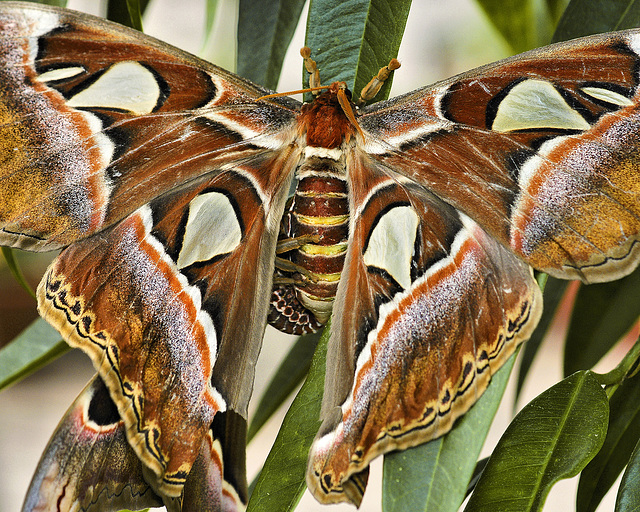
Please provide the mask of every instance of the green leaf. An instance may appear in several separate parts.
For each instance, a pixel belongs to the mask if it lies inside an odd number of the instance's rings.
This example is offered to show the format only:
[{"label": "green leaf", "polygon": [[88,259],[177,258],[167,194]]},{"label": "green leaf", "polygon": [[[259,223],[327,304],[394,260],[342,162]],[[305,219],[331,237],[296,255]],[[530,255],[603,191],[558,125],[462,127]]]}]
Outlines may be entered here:
[{"label": "green leaf", "polygon": [[637,27],[640,23],[640,4],[634,0],[571,0],[559,22],[553,37],[553,42],[571,39],[598,33]]},{"label": "green leaf", "polygon": [[615,512],[640,512],[640,441],[636,446],[631,456],[626,470],[622,478],[618,491],[615,508]]},{"label": "green leaf", "polygon": [[559,0],[547,4],[534,0],[511,0],[507,2],[503,0],[476,0],[487,15],[489,20],[515,52],[518,53],[547,44],[550,40],[558,16],[557,12],[567,1]]},{"label": "green leaf", "polygon": [[546,0],[546,8],[549,13],[551,20],[552,26],[556,26],[561,18],[570,0]]},{"label": "green leaf", "polygon": [[383,488],[383,511],[388,512],[418,511],[431,512],[456,512],[463,501],[481,449],[504,392],[516,357],[512,356],[492,378],[491,384],[470,411],[457,421],[453,429],[445,436],[420,446],[401,452],[397,452],[386,455],[384,461]]},{"label": "green leaf", "polygon": [[567,335],[564,358],[564,374],[569,375],[579,370],[592,368],[618,341],[632,326],[637,320],[640,313],[640,268],[628,276],[615,282],[581,286],[575,301],[572,318]]},{"label": "green leaf", "polygon": [[16,280],[34,299],[37,297],[31,287],[26,280],[15,258],[14,252],[10,247],[1,247],[3,255],[7,263],[9,269]]},{"label": "green leaf", "polygon": [[310,446],[320,426],[320,408],[323,394],[327,347],[330,325],[327,324],[316,350],[307,378],[288,411],[258,479],[247,508],[247,512],[285,512],[294,510],[306,488],[305,479],[307,460]]},{"label": "green leaf", "polygon": [[467,495],[471,494],[475,488],[489,460],[489,457],[485,457],[482,459],[478,460],[474,468],[474,470],[469,482],[467,489]]},{"label": "green leaf", "polygon": [[281,72],[282,64],[304,6],[305,0],[240,0],[237,37],[237,70],[238,74],[266,87],[272,89],[276,89]]},{"label": "green leaf", "polygon": [[149,0],[108,0],[107,7],[106,18],[110,20],[136,29],[142,31],[142,22],[141,17],[144,13],[149,2]]},{"label": "green leaf", "polygon": [[491,511],[516,512],[541,510],[549,490],[559,480],[577,475],[602,446],[606,435],[608,419],[608,401],[605,393],[591,372],[579,372],[567,378],[544,392],[532,401],[519,413],[505,432],[493,453],[464,512]]},{"label": "green leaf", "polygon": [[567,281],[548,277],[546,283],[543,294],[544,304],[543,314],[536,329],[531,337],[524,345],[522,353],[520,366],[518,372],[517,387],[514,401],[517,401],[523,387],[527,375],[530,369],[536,354],[547,334],[549,328],[557,312],[557,309],[563,298],[569,282]]},{"label": "green leaf", "polygon": [[55,359],[71,349],[62,341],[59,333],[42,319],[37,319],[10,343],[0,350],[0,390],[24,378]]},{"label": "green leaf", "polygon": [[[311,0],[307,26],[306,45],[311,48],[311,57],[317,62],[320,72],[321,83],[327,85],[334,81],[344,81],[357,98],[362,89],[377,73],[381,67],[388,64],[391,59],[396,57],[405,27],[411,0]],[[376,102],[388,96],[392,79],[388,79],[376,98]],[[308,81],[305,71],[304,84]]]},{"label": "green leaf", "polygon": [[275,373],[261,397],[248,429],[247,442],[250,442],[260,429],[279,408],[287,398],[304,379],[310,368],[312,358],[316,349],[321,334],[316,334],[299,337],[286,356]]},{"label": "green leaf", "polygon": [[609,428],[603,445],[599,452],[591,461],[583,471],[580,478],[577,494],[577,512],[595,511],[599,503],[614,483],[628,461],[640,437],[640,374],[622,383],[611,397],[610,406]]},{"label": "green leaf", "polygon": [[139,0],[127,0],[127,7],[129,14],[131,27],[135,28],[136,30],[143,31],[142,20],[142,15]]},{"label": "green leaf", "polygon": [[213,30],[217,12],[218,8],[218,0],[207,0],[206,2],[205,25],[204,29],[205,39],[205,46],[208,39],[210,35],[212,35]]}]

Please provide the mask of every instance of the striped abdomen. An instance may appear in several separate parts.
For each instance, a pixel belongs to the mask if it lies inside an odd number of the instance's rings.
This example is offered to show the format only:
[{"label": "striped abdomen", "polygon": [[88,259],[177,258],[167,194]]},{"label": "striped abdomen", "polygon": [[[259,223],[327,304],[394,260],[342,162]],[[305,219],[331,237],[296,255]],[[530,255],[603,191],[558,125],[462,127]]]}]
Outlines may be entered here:
[{"label": "striped abdomen", "polygon": [[343,158],[336,159],[309,155],[298,169],[298,184],[288,210],[283,218],[276,262],[276,271],[269,323],[288,333],[298,334],[317,331],[329,318],[343,266],[347,247],[349,215],[347,187]]}]

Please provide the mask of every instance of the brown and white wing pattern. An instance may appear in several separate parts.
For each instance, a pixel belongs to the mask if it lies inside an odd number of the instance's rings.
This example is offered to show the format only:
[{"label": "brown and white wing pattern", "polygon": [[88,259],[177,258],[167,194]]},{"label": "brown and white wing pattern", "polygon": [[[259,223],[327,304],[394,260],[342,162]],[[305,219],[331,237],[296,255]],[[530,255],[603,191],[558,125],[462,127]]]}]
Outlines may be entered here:
[{"label": "brown and white wing pattern", "polygon": [[352,217],[348,252],[334,311],[323,411],[323,426],[311,449],[307,480],[316,497],[323,502],[351,501],[358,504],[366,483],[366,468],[375,455],[425,442],[448,431],[455,420],[475,402],[493,374],[520,343],[529,337],[541,312],[541,298],[528,266],[559,277],[592,282],[614,280],[636,269],[640,256],[640,138],[639,95],[640,33],[632,31],[589,38],[541,49],[472,71],[431,87],[364,109],[358,120],[364,134],[363,154],[354,149],[348,165]]},{"label": "brown and white wing pattern", "polygon": [[138,32],[85,14],[40,6],[3,4],[0,14],[0,57],[5,64],[0,69],[0,156],[2,160],[0,198],[0,243],[33,250],[58,249],[112,225],[153,199],[208,172],[219,172],[224,166],[288,144],[298,104],[294,100],[278,99],[255,103],[266,91],[236,76]]},{"label": "brown and white wing pattern", "polygon": [[164,502],[154,492],[143,476],[142,464],[129,444],[118,411],[101,379],[96,376],[82,392],[67,412],[45,450],[32,481],[22,510],[61,511],[71,510],[94,511],[117,511],[126,508],[139,509],[162,506]]},{"label": "brown and white wing pattern", "polygon": [[178,497],[215,416],[226,411],[245,416],[252,385],[254,367],[265,328],[273,271],[273,255],[285,197],[274,193],[273,204],[267,204],[264,191],[255,177],[263,167],[277,174],[279,154],[251,166],[247,164],[167,195],[142,207],[108,230],[70,245],[51,265],[38,288],[39,312],[60,331],[69,344],[83,349],[92,359],[124,421],[128,440],[145,467],[147,479],[161,497]]},{"label": "brown and white wing pattern", "polygon": [[640,182],[638,178],[640,135],[639,79],[640,35],[637,30],[590,37],[529,52],[450,79],[437,85],[373,107],[370,115],[365,114],[360,124],[374,132],[369,149],[382,161],[422,185],[478,222],[485,230],[535,268],[561,278],[580,279],[586,282],[608,281],[626,275],[636,267],[640,256]]},{"label": "brown and white wing pattern", "polygon": [[[64,249],[48,270],[38,289],[39,312],[58,329],[69,344],[81,348],[91,357],[123,423],[122,429],[141,464],[145,480],[168,507],[182,496],[195,507],[212,486],[185,485],[192,466],[205,483],[237,472],[235,493],[246,501],[243,443],[233,453],[238,471],[216,465],[226,458],[224,440],[215,437],[220,415],[239,416],[235,424],[242,427],[252,386],[254,367],[265,327],[274,268],[273,256],[284,204],[300,151],[293,143],[298,103],[287,98],[255,102],[265,91],[233,75],[132,30],[78,13],[28,4],[0,5],[0,181],[0,243],[35,250]],[[53,467],[39,467],[38,474],[49,474]]]},{"label": "brown and white wing pattern", "polygon": [[[33,250],[63,249],[38,288],[39,310],[71,344],[86,351],[100,373],[63,421],[38,469],[24,510],[32,510],[53,496],[71,510],[165,503],[169,510],[237,510],[247,499],[243,454],[247,406],[271,297],[277,240],[291,181],[300,162],[328,162],[349,211],[304,210],[306,220],[326,228],[330,220],[348,218],[348,243],[338,243],[344,261],[335,298],[321,430],[311,450],[307,481],[320,502],[359,501],[366,484],[366,467],[376,455],[418,444],[445,433],[484,391],[493,373],[534,330],[542,303],[531,269],[586,282],[614,280],[634,270],[640,258],[639,100],[640,36],[637,30],[598,36],[541,49],[484,67],[351,115],[343,83],[332,84],[323,103],[301,110],[294,100],[275,98],[256,101],[267,92],[227,72],[141,34],[92,17],[53,8],[2,3],[0,15],[0,243]],[[317,273],[292,261],[278,276],[286,285],[300,283],[300,270]],[[308,244],[325,257],[333,248],[293,234],[287,242]],[[113,458],[89,488],[93,463],[112,452]],[[311,165],[306,174],[326,179],[328,170]],[[70,490],[67,501],[53,490],[59,484]],[[91,407],[103,403],[103,415]],[[107,498],[115,491],[123,500]]]},{"label": "brown and white wing pattern", "polygon": [[227,461],[234,468],[244,456],[244,420],[222,413],[218,415],[206,436],[188,478],[181,498],[160,498],[145,479],[143,465],[127,440],[124,423],[101,378],[97,375],[81,393],[65,415],[45,450],[32,481],[22,509],[57,512],[73,510],[88,512],[117,512],[123,509],[135,510],[164,506],[170,511],[183,510],[211,512],[235,512],[243,510],[246,499],[245,485],[228,477],[235,477],[234,471],[225,471]]},{"label": "brown and white wing pattern", "polygon": [[311,450],[307,480],[313,493],[321,502],[360,501],[366,482],[366,469],[371,460],[382,453],[419,444],[448,432],[456,418],[466,412],[487,387],[491,377],[521,342],[527,339],[538,321],[542,306],[540,292],[529,267],[487,234],[478,224],[420,187],[389,170],[368,166],[366,157],[355,157],[350,170],[353,197],[356,207],[345,268],[337,296],[329,349],[323,412],[324,422]]},{"label": "brown and white wing pattern", "polygon": [[185,484],[182,500],[182,512],[241,512],[245,510],[248,499],[248,492],[246,484],[246,443],[247,423],[245,419],[231,411],[217,414],[205,438]]}]

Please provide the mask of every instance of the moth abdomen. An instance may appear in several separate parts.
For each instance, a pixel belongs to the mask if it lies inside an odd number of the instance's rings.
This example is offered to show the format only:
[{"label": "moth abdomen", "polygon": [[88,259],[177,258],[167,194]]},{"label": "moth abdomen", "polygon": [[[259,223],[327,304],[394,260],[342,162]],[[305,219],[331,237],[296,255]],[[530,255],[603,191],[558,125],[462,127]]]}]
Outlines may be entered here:
[{"label": "moth abdomen", "polygon": [[[349,232],[349,200],[342,152],[338,150],[326,150],[331,156],[316,156],[324,150],[320,148],[307,148],[304,159],[298,170],[298,184],[282,223],[282,232],[279,243],[281,257],[276,260],[277,273],[271,305],[270,324],[285,332],[294,333],[299,329],[300,318],[310,318],[310,323],[302,332],[315,331],[327,321],[331,313],[344,263]],[[283,286],[289,288],[286,293]]]}]

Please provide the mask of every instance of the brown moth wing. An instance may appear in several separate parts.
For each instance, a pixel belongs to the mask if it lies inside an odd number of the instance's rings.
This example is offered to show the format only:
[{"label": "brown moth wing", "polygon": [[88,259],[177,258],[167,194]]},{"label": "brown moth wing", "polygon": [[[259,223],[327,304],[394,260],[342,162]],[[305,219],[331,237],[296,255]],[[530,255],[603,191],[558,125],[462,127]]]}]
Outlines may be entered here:
[{"label": "brown moth wing", "polygon": [[238,512],[244,509],[246,502],[246,483],[225,480],[229,472],[225,471],[230,461],[244,469],[244,465],[238,462],[237,457],[243,458],[245,438],[241,434],[247,430],[242,428],[244,420],[236,416],[230,428],[225,428],[229,416],[223,413],[216,417],[215,435],[210,429],[186,483],[182,499],[165,497],[164,500],[154,493],[144,476],[144,467],[126,438],[125,426],[101,378],[97,375],[79,395],[61,421],[50,441],[39,463],[29,488],[22,510],[26,512],[31,510],[61,512],[80,510],[87,512],[115,512],[125,509],[136,510],[164,505],[169,511]]},{"label": "brown moth wing", "polygon": [[520,343],[528,338],[538,321],[542,306],[540,291],[528,266],[489,236],[479,225],[416,184],[354,152],[348,164],[353,217],[347,257],[334,311],[323,406],[323,425],[311,449],[307,481],[314,495],[322,502],[350,501],[358,505],[364,488],[364,471],[372,459],[391,450],[417,445],[448,432],[456,418],[468,410],[483,392],[492,376]]},{"label": "brown moth wing", "polygon": [[86,351],[104,380],[126,426],[128,440],[148,471],[147,479],[162,497],[178,497],[216,413],[231,410],[245,417],[252,386],[254,368],[265,327],[273,273],[275,244],[288,186],[282,182],[290,178],[297,158],[287,150],[225,171],[145,205],[112,228],[70,246],[51,264],[38,289],[40,314],[57,328],[68,343]]},{"label": "brown moth wing", "polygon": [[185,484],[182,503],[182,512],[240,512],[245,510],[248,499],[248,492],[246,480],[246,439],[247,423],[245,419],[232,412],[226,412],[217,414],[200,450]]},{"label": "brown moth wing", "polygon": [[[27,493],[22,511],[36,510],[40,511],[65,512],[76,510],[102,512],[163,506],[163,501],[153,491],[144,478],[142,465],[126,439],[124,425],[101,379],[96,376],[79,395],[61,421],[42,456]],[[172,503],[166,503],[170,511]]]},{"label": "brown moth wing", "polygon": [[[447,432],[456,417],[465,412],[482,392],[490,376],[519,343],[529,337],[540,313],[540,295],[527,267],[513,253],[536,268],[564,278],[579,278],[586,282],[613,280],[633,271],[640,257],[640,183],[637,163],[638,119],[637,94],[640,40],[637,30],[585,39],[538,50],[472,71],[422,90],[364,109],[359,120],[368,157],[353,157],[348,164],[353,217],[349,252],[336,303],[323,415],[324,423],[310,455],[308,483],[320,501],[359,501],[365,483],[367,463],[378,454],[419,443]],[[378,196],[394,196],[393,187],[401,188],[417,217],[394,199],[381,200]],[[411,254],[412,238],[400,239],[393,231],[419,230]],[[439,248],[441,254],[418,263],[414,260]],[[377,219],[365,219],[369,204]],[[370,252],[372,240],[385,249]],[[428,237],[419,229],[432,228]],[[428,199],[427,190],[439,199]]]},{"label": "brown moth wing", "polygon": [[[57,327],[68,342],[91,355],[123,419],[128,440],[142,462],[145,477],[167,504],[180,495],[193,463],[204,483],[188,485],[184,500],[199,508],[198,493],[210,495],[206,482],[216,482],[216,468],[206,467],[220,459],[219,439],[207,432],[218,411],[246,416],[255,363],[263,335],[273,272],[273,253],[288,184],[299,156],[297,146],[287,146],[295,138],[296,101],[278,98],[257,103],[255,99],[267,92],[236,76],[142,34],[86,15],[42,6],[0,4],[0,57],[9,64],[0,71],[1,141],[0,242],[40,251],[72,244],[54,261],[39,288],[39,312]],[[246,497],[243,452],[235,451],[236,494]]]},{"label": "brown moth wing", "polygon": [[422,185],[478,222],[485,230],[536,268],[558,277],[594,282],[616,279],[634,270],[640,258],[640,206],[638,72],[640,65],[640,32],[626,31],[562,43],[500,61],[368,109],[360,120],[365,133],[369,132],[368,151],[394,169]]},{"label": "brown moth wing", "polygon": [[281,98],[255,103],[266,91],[232,74],[138,32],[85,14],[32,4],[10,5],[0,6],[0,58],[5,63],[0,70],[0,243],[35,250],[57,249],[111,226],[157,196],[205,173],[290,142],[299,102]]}]

